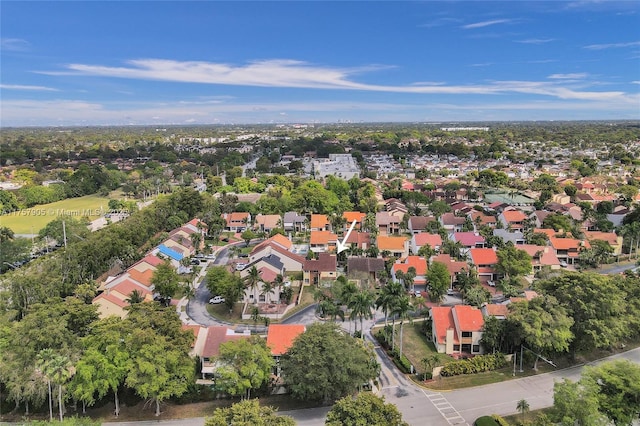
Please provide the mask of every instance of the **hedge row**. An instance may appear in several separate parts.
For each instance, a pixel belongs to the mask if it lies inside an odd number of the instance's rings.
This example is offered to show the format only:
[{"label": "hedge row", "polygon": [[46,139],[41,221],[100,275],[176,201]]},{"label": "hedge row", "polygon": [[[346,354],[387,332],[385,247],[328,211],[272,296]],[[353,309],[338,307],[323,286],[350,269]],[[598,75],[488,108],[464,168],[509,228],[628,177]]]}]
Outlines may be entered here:
[{"label": "hedge row", "polygon": [[472,374],[494,370],[501,368],[507,365],[507,362],[504,355],[500,353],[495,354],[481,355],[468,359],[460,360],[448,363],[443,366],[440,374],[444,377],[466,374]]}]

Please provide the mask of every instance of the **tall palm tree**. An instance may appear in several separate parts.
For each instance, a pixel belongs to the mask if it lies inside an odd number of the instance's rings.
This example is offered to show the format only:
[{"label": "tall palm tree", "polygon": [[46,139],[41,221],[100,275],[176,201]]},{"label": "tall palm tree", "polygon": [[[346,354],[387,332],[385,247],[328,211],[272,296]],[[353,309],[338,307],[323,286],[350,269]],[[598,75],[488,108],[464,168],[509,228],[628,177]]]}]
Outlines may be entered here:
[{"label": "tall palm tree", "polygon": [[52,406],[51,383],[58,384],[58,394],[59,414],[60,422],[63,422],[63,385],[74,375],[74,368],[67,356],[56,354],[52,349],[44,349],[38,354],[37,361],[39,368],[47,379],[49,388],[49,398],[50,422],[52,419]]},{"label": "tall palm tree", "polygon": [[397,303],[394,307],[392,312],[395,316],[396,314],[400,320],[400,340],[399,353],[400,357],[402,356],[403,342],[403,324],[406,319],[412,320],[409,314],[411,312],[412,308],[409,297],[407,295],[403,295],[398,299]]},{"label": "tall palm tree", "polygon": [[525,414],[529,411],[530,407],[528,402],[524,399],[522,399],[518,401],[517,405],[517,409],[522,415],[522,424],[524,424],[525,418]]},{"label": "tall palm tree", "polygon": [[394,306],[399,298],[404,292],[402,286],[399,282],[393,281],[384,286],[376,301],[376,308],[382,308],[385,315],[385,326],[387,325],[389,312],[392,312]]},{"label": "tall palm tree", "polygon": [[284,279],[282,275],[283,274],[278,274],[275,278],[273,282],[274,288],[277,289],[278,301],[280,303],[281,303],[280,299],[280,295],[282,292],[282,288],[284,284]]},{"label": "tall palm tree", "polygon": [[270,303],[270,298],[272,290],[275,288],[275,282],[263,281],[261,294],[265,296],[265,299],[266,303]]},{"label": "tall palm tree", "polygon": [[53,420],[52,397],[51,379],[50,374],[50,368],[49,366],[56,355],[53,349],[44,349],[39,352],[36,359],[36,368],[47,380],[49,400],[49,408],[50,422],[54,421]]},{"label": "tall palm tree", "polygon": [[254,264],[249,270],[248,275],[244,279],[245,288],[250,289],[253,295],[260,281],[260,275],[257,269]]},{"label": "tall palm tree", "polygon": [[375,305],[374,294],[370,291],[366,290],[358,293],[349,301],[348,306],[351,310],[350,319],[353,320],[359,317],[361,326],[360,330],[361,338],[364,339],[363,322],[363,318],[374,318],[371,310]]}]

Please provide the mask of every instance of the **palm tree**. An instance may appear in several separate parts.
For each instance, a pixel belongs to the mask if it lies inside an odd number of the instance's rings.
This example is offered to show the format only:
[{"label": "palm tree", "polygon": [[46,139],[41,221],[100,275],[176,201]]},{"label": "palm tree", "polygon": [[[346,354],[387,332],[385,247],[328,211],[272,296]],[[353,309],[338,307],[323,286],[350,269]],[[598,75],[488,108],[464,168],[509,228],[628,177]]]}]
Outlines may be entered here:
[{"label": "palm tree", "polygon": [[393,281],[384,286],[376,302],[376,308],[382,308],[385,315],[385,326],[387,325],[389,312],[392,312],[393,308],[397,302],[404,292],[402,286],[399,282]]},{"label": "palm tree", "polygon": [[525,419],[525,415],[528,411],[529,412],[530,407],[529,404],[525,399],[522,399],[518,401],[517,406],[517,410],[521,413],[523,418],[522,420],[522,424],[524,424]]},{"label": "palm tree", "polygon": [[134,289],[125,300],[129,305],[138,304],[136,303],[141,303],[144,301],[144,297],[140,290]]},{"label": "palm tree", "polygon": [[273,282],[274,288],[277,288],[278,302],[281,303],[280,296],[282,292],[282,288],[284,284],[284,279],[282,275],[283,274],[278,274],[275,278]]},{"label": "palm tree", "polygon": [[248,275],[244,278],[245,288],[252,290],[252,294],[255,293],[255,289],[256,289],[260,281],[260,276],[259,272],[255,266],[254,264],[249,270]]},{"label": "palm tree", "polygon": [[270,303],[270,296],[272,291],[275,287],[275,283],[273,282],[263,281],[261,295],[264,295],[266,303]]},{"label": "palm tree", "polygon": [[403,295],[403,296],[399,298],[392,312],[393,314],[398,316],[400,320],[400,340],[399,353],[400,357],[402,356],[403,340],[403,328],[404,320],[408,319],[411,320],[409,314],[412,308],[409,297],[407,295]]},{"label": "palm tree", "polygon": [[52,382],[58,385],[58,394],[59,414],[60,422],[63,422],[63,386],[73,375],[75,371],[68,357],[57,354],[51,349],[44,349],[38,354],[37,361],[39,368],[47,379],[49,388],[49,399],[50,421],[52,421],[52,408],[51,385]]},{"label": "palm tree", "polygon": [[52,397],[50,370],[49,366],[53,359],[56,355],[53,349],[42,349],[38,354],[36,360],[36,369],[47,379],[49,400],[49,408],[50,422],[54,421],[53,420]]},{"label": "palm tree", "polygon": [[352,297],[348,304],[348,306],[351,311],[350,319],[353,320],[359,317],[361,326],[360,332],[361,334],[361,338],[364,339],[363,324],[363,319],[366,318],[368,319],[373,317],[371,310],[375,305],[374,294],[369,290],[358,293]]}]

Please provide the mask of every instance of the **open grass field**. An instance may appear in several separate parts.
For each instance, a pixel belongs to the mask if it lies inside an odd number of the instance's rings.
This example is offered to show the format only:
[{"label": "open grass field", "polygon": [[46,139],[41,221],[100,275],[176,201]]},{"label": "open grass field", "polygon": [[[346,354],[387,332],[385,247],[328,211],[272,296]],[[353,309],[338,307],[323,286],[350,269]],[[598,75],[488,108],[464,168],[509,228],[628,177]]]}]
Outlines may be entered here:
[{"label": "open grass field", "polygon": [[50,222],[59,216],[68,216],[76,218],[87,217],[94,219],[98,217],[108,209],[108,203],[110,198],[94,195],[84,196],[85,197],[72,198],[48,204],[40,205],[7,214],[0,216],[0,227],[8,227],[16,234],[36,234]]}]

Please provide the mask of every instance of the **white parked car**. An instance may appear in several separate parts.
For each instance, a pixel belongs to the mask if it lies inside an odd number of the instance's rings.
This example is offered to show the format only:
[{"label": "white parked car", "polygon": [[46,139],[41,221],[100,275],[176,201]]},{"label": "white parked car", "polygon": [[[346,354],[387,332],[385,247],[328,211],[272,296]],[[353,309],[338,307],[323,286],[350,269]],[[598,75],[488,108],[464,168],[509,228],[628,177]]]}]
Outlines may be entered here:
[{"label": "white parked car", "polygon": [[209,301],[210,304],[220,304],[225,302],[225,300],[223,297],[219,296],[212,297]]},{"label": "white parked car", "polygon": [[235,267],[236,270],[238,271],[242,271],[247,265],[246,263],[237,263]]},{"label": "white parked car", "polygon": [[490,280],[487,283],[489,286],[494,287],[496,286],[495,282]]}]

